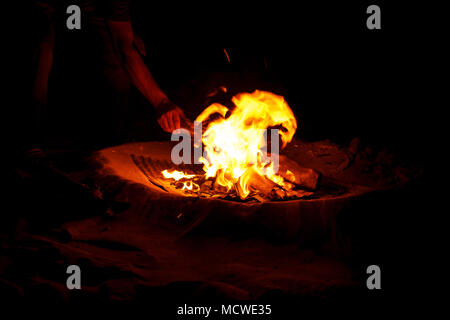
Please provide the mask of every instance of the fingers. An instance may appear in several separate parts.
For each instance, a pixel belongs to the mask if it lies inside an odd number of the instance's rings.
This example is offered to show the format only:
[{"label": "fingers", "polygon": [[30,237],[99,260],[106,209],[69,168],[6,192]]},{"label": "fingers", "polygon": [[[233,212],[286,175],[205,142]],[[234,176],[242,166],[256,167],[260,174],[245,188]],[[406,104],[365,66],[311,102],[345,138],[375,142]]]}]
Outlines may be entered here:
[{"label": "fingers", "polygon": [[157,121],[161,128],[165,131],[163,127],[163,124],[161,119],[158,119]]},{"label": "fingers", "polygon": [[181,127],[180,124],[180,115],[178,113],[174,113],[174,117],[173,117],[175,129],[179,129]]},{"label": "fingers", "polygon": [[167,119],[167,115],[163,115],[158,121],[158,122],[162,129],[166,132],[171,132],[170,129]]},{"label": "fingers", "polygon": [[158,120],[158,122],[162,129],[167,132],[173,132],[173,131],[181,128],[181,118],[185,118],[184,113],[181,109],[178,108],[176,109],[168,112],[162,115]]},{"label": "fingers", "polygon": [[169,127],[170,132],[172,132],[176,129],[174,123],[174,119],[175,115],[174,112],[168,112],[167,115]]}]

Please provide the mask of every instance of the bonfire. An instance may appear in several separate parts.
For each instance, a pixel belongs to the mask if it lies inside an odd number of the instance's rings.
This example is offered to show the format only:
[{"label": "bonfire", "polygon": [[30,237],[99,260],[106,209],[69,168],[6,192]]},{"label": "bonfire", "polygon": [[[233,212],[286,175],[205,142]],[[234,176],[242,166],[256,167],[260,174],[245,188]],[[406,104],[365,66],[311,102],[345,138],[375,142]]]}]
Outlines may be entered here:
[{"label": "bonfire", "polygon": [[232,98],[233,109],[227,107],[218,103],[211,104],[197,117],[196,122],[204,124],[201,136],[202,154],[197,160],[202,166],[201,172],[194,172],[197,170],[183,171],[169,168],[162,171],[162,176],[174,187],[185,192],[186,195],[193,196],[247,199],[251,198],[263,201],[275,199],[288,199],[309,196],[316,187],[319,176],[314,170],[303,168],[294,162],[278,154],[292,140],[297,128],[297,121],[291,109],[283,97],[269,92],[256,90],[252,93],[240,93]]}]

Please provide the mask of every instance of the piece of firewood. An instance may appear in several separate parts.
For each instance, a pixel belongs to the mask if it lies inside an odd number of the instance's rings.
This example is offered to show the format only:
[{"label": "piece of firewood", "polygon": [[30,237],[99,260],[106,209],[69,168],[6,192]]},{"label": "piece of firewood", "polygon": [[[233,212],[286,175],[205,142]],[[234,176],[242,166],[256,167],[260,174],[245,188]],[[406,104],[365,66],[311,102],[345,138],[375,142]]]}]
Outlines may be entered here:
[{"label": "piece of firewood", "polygon": [[[270,180],[265,177],[258,174],[252,166],[244,174],[240,179],[246,179],[249,191],[256,191],[262,195],[266,196],[277,186],[274,182]],[[235,185],[241,196],[244,194],[244,190],[241,188],[240,181]]]},{"label": "piece of firewood", "polygon": [[320,177],[320,173],[311,168],[307,168],[303,167],[296,162],[290,159],[283,155],[279,155],[279,169],[278,174],[282,176],[286,180],[298,186],[311,190],[317,189]]}]

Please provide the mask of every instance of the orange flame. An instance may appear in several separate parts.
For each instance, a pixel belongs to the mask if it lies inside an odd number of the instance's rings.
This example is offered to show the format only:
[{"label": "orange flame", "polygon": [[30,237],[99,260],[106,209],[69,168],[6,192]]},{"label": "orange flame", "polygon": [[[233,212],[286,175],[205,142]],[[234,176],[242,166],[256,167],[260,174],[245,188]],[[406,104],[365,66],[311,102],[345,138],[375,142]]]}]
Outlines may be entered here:
[{"label": "orange flame", "polygon": [[[191,179],[195,177],[197,175],[192,174],[190,175],[185,173],[181,171],[174,170],[170,173],[168,170],[164,170],[160,173],[167,179],[173,179],[177,181],[184,178],[187,179]],[[200,190],[200,186],[197,184],[191,181],[185,181],[181,190],[187,190],[196,192],[196,191]]]},{"label": "orange flame", "polygon": [[177,181],[183,178],[187,178],[188,179],[193,178],[196,176],[194,175],[189,175],[181,171],[174,170],[171,172],[167,171],[169,170],[166,170],[162,171],[163,176],[168,179],[171,178]]},{"label": "orange flame", "polygon": [[[293,113],[283,97],[269,92],[256,90],[252,93],[242,93],[233,97],[232,101],[236,107],[226,119],[225,117],[230,110],[226,107],[217,103],[210,105],[197,117],[196,121],[203,121],[207,119],[213,114],[219,114],[221,117],[209,123],[202,136],[205,153],[199,160],[203,165],[204,174],[205,178],[215,178],[217,183],[229,191],[234,187],[241,198],[244,199],[251,193],[250,186],[255,187],[252,182],[257,180],[258,176],[266,178],[286,189],[292,188],[291,184],[285,181],[281,176],[277,175],[274,169],[274,163],[264,156],[263,149],[268,146],[264,133],[267,128],[280,126],[284,129],[279,131],[282,144],[281,148],[285,147],[292,139],[297,127],[297,122]],[[170,175],[164,169],[163,176],[173,178],[178,177],[193,178],[193,176],[174,171]]]}]

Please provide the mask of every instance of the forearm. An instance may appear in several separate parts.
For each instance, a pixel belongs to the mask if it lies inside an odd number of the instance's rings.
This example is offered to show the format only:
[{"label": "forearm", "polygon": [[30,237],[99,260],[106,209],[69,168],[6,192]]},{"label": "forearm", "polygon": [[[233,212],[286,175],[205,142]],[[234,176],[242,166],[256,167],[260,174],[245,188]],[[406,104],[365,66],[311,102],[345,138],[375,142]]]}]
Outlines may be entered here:
[{"label": "forearm", "polygon": [[139,54],[133,47],[123,51],[123,60],[124,66],[130,77],[133,83],[138,89],[147,99],[155,108],[163,102],[168,100],[167,96],[160,88],[154,79],[152,75]]},{"label": "forearm", "polygon": [[132,82],[154,107],[158,108],[166,102],[168,102],[168,98],[159,87],[138,52],[133,45],[133,30],[130,21],[120,21],[108,20],[107,22],[110,29],[112,41],[128,74]]}]

